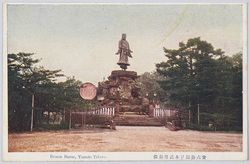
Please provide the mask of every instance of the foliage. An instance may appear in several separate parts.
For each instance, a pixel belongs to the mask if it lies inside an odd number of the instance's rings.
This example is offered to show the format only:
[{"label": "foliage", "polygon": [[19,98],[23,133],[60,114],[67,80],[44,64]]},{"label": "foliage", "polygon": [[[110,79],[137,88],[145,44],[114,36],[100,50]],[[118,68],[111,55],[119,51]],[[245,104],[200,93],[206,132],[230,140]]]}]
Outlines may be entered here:
[{"label": "foliage", "polygon": [[238,131],[242,131],[242,127],[240,126],[236,126],[238,122],[238,118],[236,117],[231,113],[225,113],[227,114],[219,113],[212,114],[208,113],[200,113],[200,119],[203,121],[200,124],[204,126],[208,126],[209,124],[213,127],[214,131],[215,129],[224,131],[222,130]]},{"label": "foliage", "polygon": [[186,126],[187,129],[197,130],[202,131],[214,131],[216,130],[212,127],[207,126],[203,125],[194,124],[190,123],[187,123]]},{"label": "foliage", "polygon": [[[40,124],[36,127],[36,131],[40,131],[55,130],[64,130],[69,129],[69,123],[67,122],[62,122],[59,124]],[[71,127],[74,128],[75,128],[75,124],[71,124]]]},{"label": "foliage", "polygon": [[[90,110],[90,109],[94,104],[82,99],[79,93],[79,89],[82,82],[74,79],[75,78],[69,78],[65,81],[56,83],[56,77],[65,76],[59,72],[62,70],[48,70],[43,67],[37,67],[36,65],[41,59],[32,59],[33,53],[19,53],[17,54],[8,54],[8,127],[10,132],[19,131],[26,131],[30,130],[31,118],[31,114],[32,94],[35,98],[34,119],[34,128],[39,127],[44,120],[43,114],[46,110],[48,113],[53,112],[61,112],[65,110],[72,109]],[[47,122],[49,122],[49,117],[47,117]]]},{"label": "foliage", "polygon": [[32,59],[33,53],[19,53],[17,54],[8,54],[8,112],[9,130],[12,131],[12,130],[17,131],[28,130],[30,126],[27,125],[30,123],[31,109],[31,100],[32,94],[34,94],[40,89],[39,86],[44,83],[52,82],[55,77],[62,76],[62,74],[58,74],[61,70],[52,70],[54,71],[47,70],[42,67],[37,68],[39,67],[33,66],[41,60],[39,59]]},{"label": "foliage", "polygon": [[160,63],[156,64],[157,71],[160,75],[165,76],[165,80],[159,81],[160,86],[167,92],[170,94],[170,101],[174,102],[178,108],[182,108],[186,113],[190,109],[192,114],[191,117],[192,121],[195,125],[197,122],[198,103],[200,112],[218,115],[217,119],[223,117],[227,120],[236,120],[235,126],[242,126],[242,53],[239,53],[231,57],[224,55],[224,52],[220,49],[214,49],[211,43],[204,41],[198,37],[189,39],[186,43],[180,42],[178,50],[164,48],[165,56],[169,59]]},{"label": "foliage", "polygon": [[164,77],[159,74],[160,73],[154,72],[146,72],[142,74],[141,74],[139,78],[137,79],[136,80],[137,85],[141,88],[140,90],[140,94],[144,97],[145,97],[151,100],[159,100],[162,105],[163,105],[165,104],[163,103],[168,101],[168,95],[166,91],[162,89],[158,82],[164,80]]},{"label": "foliage", "polygon": [[215,132],[216,131],[220,132],[224,132],[228,131],[226,132],[237,133],[242,133],[242,127],[235,126],[231,126],[225,127],[223,128],[219,126],[217,127],[213,125],[210,128],[209,125],[202,125],[194,124],[189,122],[186,124],[186,128],[189,129],[193,130],[206,131],[211,131]]}]

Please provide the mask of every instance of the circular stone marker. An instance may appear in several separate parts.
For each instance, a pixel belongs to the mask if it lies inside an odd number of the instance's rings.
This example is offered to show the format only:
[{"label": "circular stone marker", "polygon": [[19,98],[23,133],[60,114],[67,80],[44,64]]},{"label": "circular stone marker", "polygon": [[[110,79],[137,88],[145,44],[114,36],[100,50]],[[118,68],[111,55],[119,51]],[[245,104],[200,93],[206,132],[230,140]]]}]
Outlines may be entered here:
[{"label": "circular stone marker", "polygon": [[80,88],[80,94],[83,99],[87,100],[91,100],[95,98],[97,91],[95,86],[91,83],[87,82],[88,83],[83,83]]}]

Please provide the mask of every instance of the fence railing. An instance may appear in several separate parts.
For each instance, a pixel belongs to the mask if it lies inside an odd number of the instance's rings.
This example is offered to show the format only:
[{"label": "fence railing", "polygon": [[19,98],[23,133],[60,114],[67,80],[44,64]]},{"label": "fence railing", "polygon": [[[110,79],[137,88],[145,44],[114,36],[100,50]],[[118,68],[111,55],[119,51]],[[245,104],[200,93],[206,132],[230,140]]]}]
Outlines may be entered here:
[{"label": "fence railing", "polygon": [[93,110],[84,112],[82,111],[76,111],[70,113],[74,114],[78,114],[93,115],[109,115],[114,116],[115,111],[115,107],[111,107],[107,106],[108,107],[102,107],[98,109]]},{"label": "fence railing", "polygon": [[156,117],[168,117],[175,116],[176,114],[179,110],[180,109],[172,108],[154,108],[153,111],[153,116]]},{"label": "fence railing", "polygon": [[[107,115],[114,116],[115,114],[115,107],[111,106],[105,106],[107,107],[102,107],[98,109],[96,109],[89,111],[83,112],[85,111],[73,111],[70,113],[74,114],[78,114],[91,115]],[[156,117],[168,117],[175,116],[176,114],[179,110],[180,109],[172,108],[154,108],[153,111],[153,116]]]}]

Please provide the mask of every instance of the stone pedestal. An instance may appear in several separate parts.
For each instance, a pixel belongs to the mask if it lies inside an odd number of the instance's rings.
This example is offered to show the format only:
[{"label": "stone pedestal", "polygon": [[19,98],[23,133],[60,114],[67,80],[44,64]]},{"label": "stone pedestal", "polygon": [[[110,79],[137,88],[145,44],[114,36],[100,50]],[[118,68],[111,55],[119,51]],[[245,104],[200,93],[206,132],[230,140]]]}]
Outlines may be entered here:
[{"label": "stone pedestal", "polygon": [[133,71],[114,70],[108,78],[108,80],[99,84],[99,88],[101,88],[103,100],[101,101],[102,105],[112,106],[116,106],[116,100],[119,100],[119,112],[132,112],[139,113],[149,104],[145,104],[148,100],[140,95],[139,90],[140,92],[140,87],[136,84],[137,72]]}]

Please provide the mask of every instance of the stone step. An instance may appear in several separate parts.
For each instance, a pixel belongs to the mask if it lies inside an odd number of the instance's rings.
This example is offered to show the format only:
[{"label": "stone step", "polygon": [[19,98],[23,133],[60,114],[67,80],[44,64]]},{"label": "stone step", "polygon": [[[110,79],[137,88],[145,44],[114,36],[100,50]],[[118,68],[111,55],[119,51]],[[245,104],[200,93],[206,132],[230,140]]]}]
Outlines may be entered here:
[{"label": "stone step", "polygon": [[121,112],[118,114],[123,115],[138,115],[138,112]]},{"label": "stone step", "polygon": [[116,122],[116,125],[121,125],[144,126],[163,126],[164,124],[164,120],[155,118],[154,117],[150,117],[146,115],[120,115],[119,117],[115,117],[114,121]]}]

